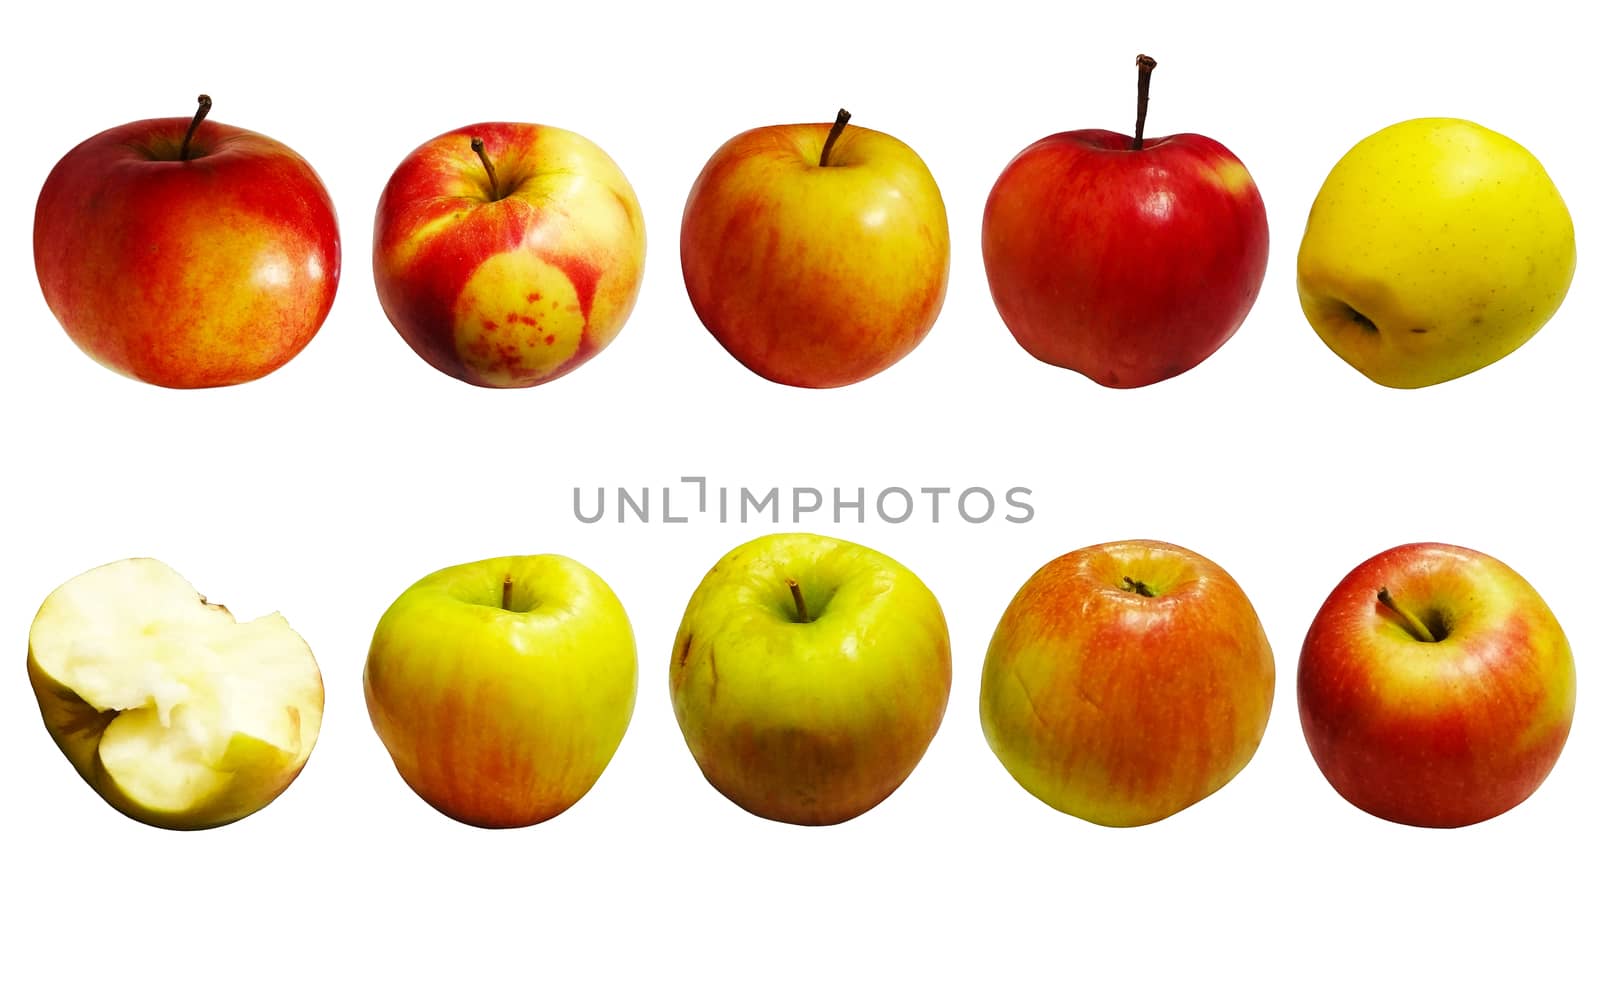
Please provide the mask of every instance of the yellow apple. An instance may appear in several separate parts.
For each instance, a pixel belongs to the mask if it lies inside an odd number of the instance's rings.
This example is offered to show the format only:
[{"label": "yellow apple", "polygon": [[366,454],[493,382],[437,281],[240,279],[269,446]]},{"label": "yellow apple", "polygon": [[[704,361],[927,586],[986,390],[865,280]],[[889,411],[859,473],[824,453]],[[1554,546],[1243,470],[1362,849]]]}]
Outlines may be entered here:
[{"label": "yellow apple", "polygon": [[1556,313],[1572,281],[1576,257],[1573,223],[1563,199],[1539,161],[1516,141],[1469,121],[1426,117],[1390,126],[1361,141],[1336,164],[1312,205],[1298,259],[1298,287],[1303,310],[1316,332],[1335,353],[1375,382],[1397,388],[1418,388],[1460,377],[1502,359],[1530,339]]}]

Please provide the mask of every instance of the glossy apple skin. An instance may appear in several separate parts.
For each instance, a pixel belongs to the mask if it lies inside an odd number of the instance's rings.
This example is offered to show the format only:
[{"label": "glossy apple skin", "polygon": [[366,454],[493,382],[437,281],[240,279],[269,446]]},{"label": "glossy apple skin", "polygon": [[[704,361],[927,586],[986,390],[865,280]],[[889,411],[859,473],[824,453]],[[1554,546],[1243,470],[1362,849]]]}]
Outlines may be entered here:
[{"label": "glossy apple skin", "polygon": [[[418,581],[394,602],[375,629],[364,673],[364,690],[371,720],[402,778],[418,795],[442,813],[461,822],[487,828],[522,827],[562,814],[589,791],[614,755],[630,722],[637,689],[637,661],[633,633],[620,601],[600,577],[575,561],[557,554],[497,558],[440,570]],[[508,578],[513,582],[511,608],[502,608],[502,587]]]},{"label": "glossy apple skin", "polygon": [[[1169,817],[1220,789],[1250,762],[1266,729],[1275,685],[1274,657],[1253,606],[1235,581],[1218,565],[1191,551],[1163,542],[1135,540],[1095,545],[1059,557],[1038,570],[1017,593],[996,627],[984,664],[980,688],[980,716],[986,739],[1004,766],[1025,789],[1058,810],[1105,826],[1137,826]],[[1125,590],[1125,577],[1147,585],[1154,597]]]},{"label": "glossy apple skin", "polygon": [[1023,348],[1040,361],[1080,372],[1105,387],[1140,387],[1179,375],[1208,358],[1238,331],[1256,299],[1265,274],[1269,241],[1266,211],[1253,179],[1238,158],[1215,140],[1188,133],[1146,140],[1142,150],[1131,150],[1132,137],[1104,130],[1081,130],[1050,135],[1025,149],[1006,166],[990,192],[983,218],[982,251],[992,297],[1005,325]]},{"label": "glossy apple skin", "polygon": [[818,165],[831,123],[761,127],[733,137],[714,154],[695,181],[685,206],[680,235],[682,271],[691,303],[705,327],[734,358],[765,379],[792,386],[823,388],[853,384],[880,372],[902,359],[926,337],[942,308],[948,281],[950,246],[945,206],[931,173],[917,154],[897,138],[848,125],[834,144],[827,167]]},{"label": "glossy apple skin", "polygon": [[[1572,650],[1554,614],[1528,582],[1499,560],[1463,547],[1418,542],[1385,551],[1352,570],[1331,593],[1309,628],[1299,662],[1298,697],[1302,728],[1314,759],[1333,787],[1352,804],[1379,817],[1415,826],[1456,827],[1486,820],[1516,806],[1535,791],[1553,768],[1567,738],[1574,715],[1576,680]],[[1419,618],[1446,623],[1446,637],[1433,643],[1414,638],[1376,596],[1381,587]]]},{"label": "glossy apple skin", "polygon": [[265,376],[295,357],[315,335],[331,308],[340,275],[340,243],[334,207],[318,175],[295,151],[265,136],[207,119],[198,127],[188,161],[176,159],[190,118],[167,118],[132,122],[90,137],[66,154],[50,173],[38,197],[33,230],[37,277],[49,307],[78,346],[102,365],[140,381],[178,389],[238,384]]},{"label": "glossy apple skin", "polygon": [[[708,781],[733,802],[757,816],[802,825],[829,825],[852,819],[880,803],[905,781],[925,753],[942,720],[952,684],[948,627],[936,598],[914,574],[887,556],[860,545],[823,536],[795,533],[764,536],[733,549],[709,571],[689,602],[674,642],[669,682],[673,706],[688,747]],[[796,622],[789,578],[799,582],[813,622]]]},{"label": "glossy apple skin", "polygon": [[1312,205],[1297,260],[1297,285],[1302,308],[1313,329],[1334,353],[1373,381],[1392,388],[1420,388],[1457,378],[1492,364],[1522,346],[1552,318],[1564,300],[1576,271],[1574,220],[1555,185],[1538,160],[1514,140],[1472,122],[1444,117],[1398,122],[1362,140],[1335,164]]},{"label": "glossy apple skin", "polygon": [[[419,356],[441,372],[477,386],[508,388],[536,386],[573,371],[613,341],[631,313],[642,281],[646,243],[643,217],[631,184],[606,153],[582,135],[549,126],[518,123],[481,123],[450,131],[423,144],[405,158],[386,185],[377,207],[373,243],[373,269],[380,303],[394,327]],[[470,143],[480,137],[496,170],[499,198]]]}]

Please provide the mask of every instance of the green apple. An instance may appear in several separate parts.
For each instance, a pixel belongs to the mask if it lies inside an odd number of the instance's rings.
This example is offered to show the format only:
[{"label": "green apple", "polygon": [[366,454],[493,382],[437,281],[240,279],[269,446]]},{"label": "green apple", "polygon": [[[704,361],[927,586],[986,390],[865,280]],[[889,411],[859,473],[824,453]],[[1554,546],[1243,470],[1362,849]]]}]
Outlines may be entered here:
[{"label": "green apple", "polygon": [[740,807],[765,818],[810,826],[839,823],[867,811],[900,786],[923,756],[943,718],[951,686],[951,652],[946,620],[935,597],[913,573],[887,556],[855,543],[813,534],[771,534],[740,545],[714,564],[690,599],[676,637],[670,671],[671,700],[688,747],[710,783]]},{"label": "green apple", "polygon": [[527,826],[551,818],[573,805],[594,785],[616,751],[630,722],[637,689],[637,660],[633,634],[623,606],[603,579],[579,563],[558,554],[496,558],[442,569],[416,582],[391,605],[376,627],[363,676],[370,719],[403,779],[418,795],[445,815],[472,825],[495,828]]},{"label": "green apple", "polygon": [[153,559],[135,557],[85,572],[52,591],[40,607],[29,633],[28,673],[48,731],[81,775],[108,803],[135,820],[170,829],[197,829],[224,825],[257,811],[278,796],[301,771],[318,737],[324,696],[320,672],[309,648],[279,614],[239,623],[225,607],[207,602],[175,570]]},{"label": "green apple", "polygon": [[1335,353],[1375,382],[1397,388],[1418,388],[1457,378],[1502,359],[1530,339],[1556,313],[1573,279],[1576,257],[1573,221],[1553,181],[1533,155],[1510,138],[1465,120],[1427,117],[1390,126],[1356,144],[1334,167],[1312,205],[1298,259],[1298,287],[1303,310],[1316,332]]}]

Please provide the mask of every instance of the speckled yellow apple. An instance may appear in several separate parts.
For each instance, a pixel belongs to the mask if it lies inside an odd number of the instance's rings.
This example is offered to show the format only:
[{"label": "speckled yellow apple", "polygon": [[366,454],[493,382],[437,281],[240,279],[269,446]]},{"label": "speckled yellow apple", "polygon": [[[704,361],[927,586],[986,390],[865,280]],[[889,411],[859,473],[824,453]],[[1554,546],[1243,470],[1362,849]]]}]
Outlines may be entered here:
[{"label": "speckled yellow apple", "polygon": [[160,827],[195,830],[229,823],[255,812],[276,798],[300,772],[317,740],[323,709],[323,685],[312,652],[279,614],[239,623],[223,606],[210,603],[172,569],[154,559],[136,558],[109,564],[77,576],[52,592],[39,609],[29,634],[28,673],[48,731],[84,779],[110,804],[132,818]]},{"label": "speckled yellow apple", "polygon": [[1471,122],[1446,117],[1402,121],[1362,140],[1336,164],[1313,203],[1298,256],[1298,288],[1303,309],[1314,330],[1336,354],[1378,384],[1415,389],[1451,380],[1500,360],[1528,341],[1557,312],[1573,279],[1576,257],[1573,222],[1559,191],[1537,158],[1512,139]]},{"label": "speckled yellow apple", "polygon": [[380,303],[394,327],[419,356],[444,373],[478,386],[506,388],[536,386],[572,371],[611,343],[631,313],[642,281],[645,250],[645,224],[634,191],[620,169],[602,149],[579,134],[550,126],[516,123],[482,123],[446,132],[415,149],[396,169],[380,198],[374,227],[373,268]]}]

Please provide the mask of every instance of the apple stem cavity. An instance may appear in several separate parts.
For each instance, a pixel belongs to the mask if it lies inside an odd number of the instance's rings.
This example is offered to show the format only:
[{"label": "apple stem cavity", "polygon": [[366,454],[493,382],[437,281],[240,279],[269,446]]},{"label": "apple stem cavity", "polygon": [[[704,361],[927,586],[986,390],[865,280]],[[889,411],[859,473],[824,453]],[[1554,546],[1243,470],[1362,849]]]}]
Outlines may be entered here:
[{"label": "apple stem cavity", "polygon": [[212,106],[212,100],[207,94],[200,94],[197,99],[198,107],[180,145],[179,156],[179,161],[188,161],[190,154],[191,142],[200,125],[208,114]]},{"label": "apple stem cavity", "polygon": [[488,178],[491,196],[490,201],[498,201],[501,197],[496,173],[492,162],[486,152],[484,141],[479,137],[471,137],[470,145],[473,151],[480,159]]},{"label": "apple stem cavity", "polygon": [[1143,597],[1156,597],[1154,591],[1146,584],[1142,581],[1137,581],[1129,576],[1124,576],[1120,587],[1125,591],[1133,593]]},{"label": "apple stem cavity", "polygon": [[819,167],[829,167],[829,156],[835,144],[851,117],[850,113],[846,109],[840,108],[825,141],[819,157]]},{"label": "apple stem cavity", "polygon": [[1140,53],[1136,60],[1138,71],[1136,121],[1131,147],[1135,151],[1142,150],[1144,143],[1144,132],[1148,108],[1151,76],[1157,64],[1153,58]]},{"label": "apple stem cavity", "polygon": [[1377,599],[1380,604],[1398,616],[1408,634],[1418,641],[1431,643],[1440,641],[1441,636],[1436,636],[1424,621],[1409,611],[1399,606],[1387,589],[1383,587],[1378,591]]},{"label": "apple stem cavity", "polygon": [[789,577],[786,582],[794,603],[796,614],[795,622],[800,623],[809,623],[813,620],[809,614],[798,580]]},{"label": "apple stem cavity", "polygon": [[511,610],[511,604],[513,585],[512,577],[508,575],[503,580],[501,596],[501,610]]}]

